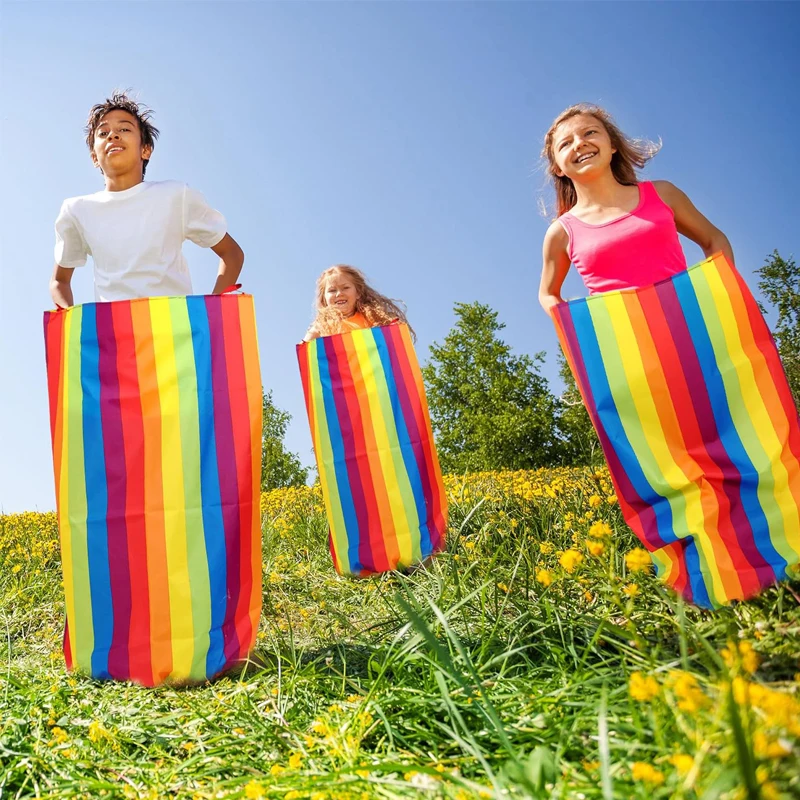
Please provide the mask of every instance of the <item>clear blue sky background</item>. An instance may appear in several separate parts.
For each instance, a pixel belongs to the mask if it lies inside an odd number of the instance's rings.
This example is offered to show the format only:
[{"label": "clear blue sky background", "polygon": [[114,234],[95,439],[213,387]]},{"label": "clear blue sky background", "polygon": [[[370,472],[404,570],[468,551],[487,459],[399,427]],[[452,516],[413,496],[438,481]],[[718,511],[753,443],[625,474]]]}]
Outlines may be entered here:
[{"label": "clear blue sky background", "polygon": [[[794,3],[468,3],[6,2],[2,3],[2,146],[0,330],[0,506],[5,512],[54,508],[41,316],[50,303],[46,285],[52,268],[53,222],[63,199],[103,188],[82,139],[86,111],[115,87],[133,87],[154,110],[161,133],[147,178],[186,180],[227,216],[230,232],[245,248],[244,287],[256,296],[263,378],[278,404],[294,416],[287,444],[309,464],[313,460],[293,346],[311,319],[312,288],[319,272],[333,262],[350,262],[366,271],[377,289],[406,301],[423,359],[454,323],[453,303],[478,300],[496,309],[507,326],[504,337],[519,352],[547,351],[545,373],[557,389],[555,334],[536,302],[541,240],[547,224],[536,208],[545,181],[538,159],[542,134],[562,107],[582,99],[605,105],[629,134],[663,139],[664,148],[645,174],[674,181],[731,238],[739,266],[748,278],[775,247],[787,255],[797,250],[800,114],[797,101],[800,6]],[[185,245],[197,291],[211,289],[215,268],[213,253]],[[75,279],[76,302],[93,300],[90,266]],[[687,243],[689,261],[700,260],[699,249]],[[573,276],[567,293],[583,293]]]}]

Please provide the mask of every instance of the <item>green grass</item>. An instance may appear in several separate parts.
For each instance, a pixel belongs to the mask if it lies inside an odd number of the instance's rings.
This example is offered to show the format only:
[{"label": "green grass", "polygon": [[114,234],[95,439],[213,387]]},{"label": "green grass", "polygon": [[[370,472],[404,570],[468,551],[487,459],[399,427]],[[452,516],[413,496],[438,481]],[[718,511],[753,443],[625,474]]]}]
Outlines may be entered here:
[{"label": "green grass", "polygon": [[[474,798],[781,798],[800,797],[800,608],[797,584],[772,588],[755,600],[711,614],[680,603],[645,572],[627,573],[623,554],[637,545],[614,506],[606,502],[607,480],[579,471],[509,477],[485,475],[468,482],[450,481],[452,519],[447,552],[414,574],[353,581],[335,576],[327,550],[325,522],[312,492],[288,492],[267,502],[264,518],[264,612],[253,661],[210,684],[189,688],[145,689],[131,684],[105,683],[66,673],[60,651],[64,605],[53,515],[0,516],[0,798]],[[588,527],[602,519],[615,530],[600,556],[586,550]],[[636,700],[628,690],[632,673],[651,678],[649,699]],[[585,556],[572,574],[559,565],[559,553],[573,547]],[[730,642],[745,643],[741,654],[723,651]],[[535,576],[546,569],[554,582],[546,587]],[[588,499],[595,492],[604,502],[594,509]],[[758,670],[748,654],[749,643],[758,655]]]}]

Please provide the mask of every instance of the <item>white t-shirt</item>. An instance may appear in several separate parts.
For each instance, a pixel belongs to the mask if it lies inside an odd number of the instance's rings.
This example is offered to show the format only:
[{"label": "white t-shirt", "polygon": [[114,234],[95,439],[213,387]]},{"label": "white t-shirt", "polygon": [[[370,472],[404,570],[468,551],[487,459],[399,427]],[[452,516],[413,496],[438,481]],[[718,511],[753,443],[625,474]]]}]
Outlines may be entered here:
[{"label": "white t-shirt", "polygon": [[104,191],[65,200],[56,221],[55,262],[64,268],[84,267],[89,254],[94,262],[95,294],[97,302],[156,296],[178,296],[192,293],[191,277],[181,248],[186,238],[202,247],[213,247],[222,240],[228,228],[224,216],[209,206],[201,193],[178,181],[143,182],[121,192]]}]

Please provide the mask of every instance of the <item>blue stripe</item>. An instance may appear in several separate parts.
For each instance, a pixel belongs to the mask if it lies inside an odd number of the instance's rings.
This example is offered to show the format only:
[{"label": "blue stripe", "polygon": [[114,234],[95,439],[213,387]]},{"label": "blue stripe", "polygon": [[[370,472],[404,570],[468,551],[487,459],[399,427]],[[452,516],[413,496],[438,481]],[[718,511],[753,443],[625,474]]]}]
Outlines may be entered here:
[{"label": "blue stripe", "polygon": [[113,633],[114,619],[109,567],[107,522],[108,498],[100,401],[99,354],[96,321],[96,304],[84,304],[82,313],[81,342],[81,373],[84,461],[87,502],[87,544],[90,588],[94,635],[94,646],[91,657],[91,673],[93,677],[109,679],[108,659]]},{"label": "blue stripe", "polygon": [[675,534],[671,507],[666,499],[655,491],[647,479],[623,426],[612,394],[603,359],[587,303],[583,302],[572,307],[572,316],[575,330],[598,416],[629,480],[638,496],[653,508],[656,519],[659,538],[665,543],[675,542],[678,538]]},{"label": "blue stripe", "polygon": [[696,605],[706,608],[711,608],[717,605],[713,602],[709,593],[706,578],[711,581],[710,576],[706,576],[702,570],[698,547],[694,536],[689,536],[684,539],[683,555],[691,589],[691,599]]},{"label": "blue stripe", "polygon": [[206,659],[206,674],[211,677],[225,666],[223,627],[227,608],[227,556],[224,525],[222,512],[216,444],[210,332],[205,300],[204,296],[188,296],[186,301],[192,336],[196,374],[199,421],[202,514],[210,592],[211,626],[209,633],[209,648]]},{"label": "blue stripe", "polygon": [[704,318],[689,273],[683,272],[672,279],[688,325],[691,331],[697,355],[705,380],[719,437],[741,480],[737,481],[740,498],[752,530],[755,546],[779,578],[784,576],[787,563],[774,547],[770,535],[769,524],[759,499],[757,491],[760,476],[746,452],[730,412],[729,403],[743,402],[741,396],[728,398]]},{"label": "blue stripe", "polygon": [[338,493],[344,519],[348,550],[347,555],[348,565],[339,564],[340,572],[360,573],[364,568],[360,561],[359,555],[360,533],[347,469],[345,450],[342,432],[337,413],[325,344],[326,337],[315,339],[313,344],[317,358],[325,414],[333,457],[333,466],[336,477]]},{"label": "blue stripe", "polygon": [[414,497],[417,514],[417,525],[420,535],[420,549],[422,559],[427,558],[433,551],[427,520],[427,509],[419,466],[401,404],[384,329],[374,328],[370,330],[373,336],[375,345],[381,361],[394,417],[394,421],[407,474]]}]

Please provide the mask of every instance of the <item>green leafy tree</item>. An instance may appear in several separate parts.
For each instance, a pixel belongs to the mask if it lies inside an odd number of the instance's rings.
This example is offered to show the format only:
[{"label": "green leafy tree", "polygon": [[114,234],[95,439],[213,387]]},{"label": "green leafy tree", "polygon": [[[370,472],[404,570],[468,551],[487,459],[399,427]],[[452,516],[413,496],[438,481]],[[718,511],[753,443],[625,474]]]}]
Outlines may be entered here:
[{"label": "green leafy tree", "polygon": [[309,471],[302,466],[298,456],[285,449],[284,440],[288,424],[291,419],[291,415],[274,404],[271,391],[263,393],[262,408],[263,429],[262,434],[262,470],[261,487],[262,491],[278,488],[305,485]]},{"label": "green leafy tree", "polygon": [[558,461],[559,445],[556,426],[556,402],[540,372],[543,354],[516,356],[497,335],[505,326],[489,306],[475,302],[455,304],[456,324],[441,344],[434,343],[430,349],[431,356],[423,371],[437,447],[443,469],[448,472],[533,468]]},{"label": "green leafy tree", "polygon": [[774,334],[795,402],[800,406],[800,269],[792,256],[785,260],[775,249],[767,258],[764,265],[755,272],[759,275],[758,285],[761,292],[777,313],[777,319],[774,329]]},{"label": "green leafy tree", "polygon": [[600,443],[569,366],[563,352],[558,353],[559,373],[565,387],[559,398],[560,410],[558,417],[558,425],[562,438],[562,449],[564,462],[568,464],[596,466],[602,464],[604,459]]}]

